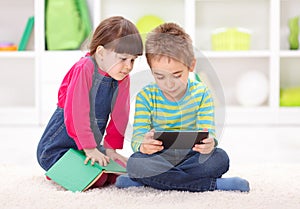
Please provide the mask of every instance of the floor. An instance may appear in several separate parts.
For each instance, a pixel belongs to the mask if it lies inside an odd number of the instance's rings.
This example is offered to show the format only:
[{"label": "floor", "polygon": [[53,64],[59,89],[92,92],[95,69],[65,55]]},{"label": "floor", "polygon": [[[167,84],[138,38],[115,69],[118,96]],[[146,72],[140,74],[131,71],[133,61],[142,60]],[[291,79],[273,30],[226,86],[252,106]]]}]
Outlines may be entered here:
[{"label": "floor", "polygon": [[[229,126],[224,128],[223,132],[220,138],[220,147],[226,150],[231,160],[231,165],[237,164],[254,163],[300,163],[300,156],[299,152],[300,148],[300,126]],[[43,132],[44,127],[36,126],[0,126],[0,138],[2,146],[0,146],[0,164],[15,164],[29,166],[38,166],[35,155],[38,141]],[[120,152],[128,157],[131,153],[130,144],[129,140],[125,140],[124,149]]]}]

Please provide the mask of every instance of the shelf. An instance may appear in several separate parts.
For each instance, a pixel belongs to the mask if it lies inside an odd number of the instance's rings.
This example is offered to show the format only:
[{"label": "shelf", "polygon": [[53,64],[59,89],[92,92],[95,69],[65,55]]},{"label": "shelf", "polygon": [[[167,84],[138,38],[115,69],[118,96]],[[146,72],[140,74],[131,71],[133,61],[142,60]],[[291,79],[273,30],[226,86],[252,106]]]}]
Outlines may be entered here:
[{"label": "shelf", "polygon": [[283,88],[289,87],[300,86],[300,72],[299,68],[300,64],[300,60],[298,56],[285,56],[280,59],[280,87]]},{"label": "shelf", "polygon": [[[94,29],[98,26],[101,20],[113,15],[121,15],[135,23],[143,16],[149,14],[159,16],[167,22],[175,22],[184,28],[192,38],[197,54],[197,66],[199,71],[208,77],[207,84],[211,89],[221,90],[226,101],[226,124],[300,124],[300,108],[279,107],[280,95],[280,88],[300,85],[300,50],[289,50],[288,38],[289,34],[288,21],[291,17],[299,16],[300,0],[166,0],[162,1],[158,0],[127,0],[87,0]],[[11,41],[18,45],[28,17],[34,15],[35,19],[34,32],[26,51],[0,52],[0,124],[11,123],[30,123],[43,124],[47,123],[56,106],[58,88],[65,74],[78,59],[86,54],[87,50],[45,51],[45,0],[13,0],[9,1],[0,0],[0,19],[4,20],[0,23],[0,41]],[[236,93],[238,80],[245,74],[256,70],[266,76],[269,86],[269,95],[265,102],[259,106],[251,107],[244,106],[238,102]],[[213,30],[221,27],[239,27],[246,28],[252,31],[250,49],[246,51],[213,51],[211,45],[211,34]],[[140,86],[151,80],[150,71],[144,56],[136,60],[131,76],[134,83],[132,86]],[[252,85],[258,85],[254,79],[249,86],[250,90]]]},{"label": "shelf", "polygon": [[199,53],[201,53],[205,56],[209,58],[266,58],[270,57],[270,51],[266,51],[263,50],[259,51],[203,51]]},{"label": "shelf", "polygon": [[287,50],[289,49],[289,45],[288,38],[290,32],[289,30],[288,23],[289,19],[300,15],[299,11],[300,5],[300,1],[298,0],[281,0],[280,3],[280,49],[283,50]]},{"label": "shelf", "polygon": [[284,124],[292,124],[299,125],[299,119],[300,111],[300,107],[280,107],[279,110],[278,115],[279,113],[278,119],[279,123]]},{"label": "shelf", "polygon": [[187,0],[166,0],[162,1],[158,0],[152,0],[151,2],[148,0],[133,0],[129,1],[119,0],[101,0],[101,6],[100,11],[101,19],[114,15],[121,15],[131,20],[134,24],[142,17],[149,14],[151,15],[155,15],[161,18],[167,22],[172,21],[184,26],[185,15],[184,10],[184,5]]},{"label": "shelf", "polygon": [[236,107],[232,106],[226,108],[226,116],[225,123],[228,124],[236,124],[234,125],[243,124],[251,124],[255,125],[264,124],[278,124],[278,119],[277,110],[272,108],[266,107],[250,107],[252,108],[246,107]]},{"label": "shelf", "polygon": [[0,59],[3,58],[35,58],[36,54],[34,51],[17,51],[7,52],[1,51],[0,54]]},{"label": "shelf", "polygon": [[[0,37],[0,41],[5,41],[15,43],[13,44],[18,45],[21,39],[23,32],[25,28],[28,17],[32,16],[34,13],[34,0],[21,0],[23,1],[15,0],[6,1],[4,0],[0,0],[0,17],[1,21],[0,28],[1,33]],[[31,45],[30,48],[34,48]]]},{"label": "shelf", "polygon": [[285,58],[300,58],[300,50],[284,50],[280,51],[280,57]]},{"label": "shelf", "polygon": [[211,50],[211,37],[212,31],[218,28],[229,27],[239,27],[246,28],[251,31],[252,31],[250,47],[251,50],[266,50],[270,48],[269,43],[270,14],[270,1],[268,0],[251,1],[225,0],[219,0],[217,1],[196,1],[195,8],[196,13],[195,28],[195,35],[196,47],[201,50]]}]

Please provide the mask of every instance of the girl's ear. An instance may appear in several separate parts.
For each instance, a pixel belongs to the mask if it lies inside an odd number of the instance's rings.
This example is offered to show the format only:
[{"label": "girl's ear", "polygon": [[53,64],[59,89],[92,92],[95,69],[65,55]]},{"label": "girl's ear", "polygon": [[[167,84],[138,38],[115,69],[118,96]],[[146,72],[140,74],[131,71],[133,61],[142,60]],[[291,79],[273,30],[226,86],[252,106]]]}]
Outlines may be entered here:
[{"label": "girl's ear", "polygon": [[105,56],[104,55],[104,51],[105,51],[103,46],[101,45],[99,45],[96,50],[96,54],[101,57]]},{"label": "girl's ear", "polygon": [[190,67],[189,68],[189,72],[193,72],[196,65],[196,59],[194,58],[192,62]]}]

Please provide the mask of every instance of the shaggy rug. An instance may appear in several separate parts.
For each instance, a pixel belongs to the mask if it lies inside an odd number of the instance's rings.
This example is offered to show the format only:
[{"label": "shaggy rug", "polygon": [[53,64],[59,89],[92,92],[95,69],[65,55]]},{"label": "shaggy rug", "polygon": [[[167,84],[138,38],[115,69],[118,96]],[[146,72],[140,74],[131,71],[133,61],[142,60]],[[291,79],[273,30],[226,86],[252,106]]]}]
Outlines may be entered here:
[{"label": "shaggy rug", "polygon": [[46,180],[43,171],[37,168],[33,168],[8,165],[0,165],[0,171],[1,175],[0,182],[0,208],[5,209],[13,209],[17,208],[28,209],[80,209],[155,209],[195,209],[203,208],[224,209],[255,209],[263,208],[270,209],[295,209],[300,208],[300,164],[257,164],[253,165],[236,165],[224,176],[239,176],[245,178],[250,181],[251,191],[247,193],[218,191],[210,192],[196,193],[172,191],[159,191],[154,189],[142,187],[137,188],[119,189],[114,186],[111,186],[99,189],[93,189],[80,193],[73,193],[65,190],[51,181]]}]

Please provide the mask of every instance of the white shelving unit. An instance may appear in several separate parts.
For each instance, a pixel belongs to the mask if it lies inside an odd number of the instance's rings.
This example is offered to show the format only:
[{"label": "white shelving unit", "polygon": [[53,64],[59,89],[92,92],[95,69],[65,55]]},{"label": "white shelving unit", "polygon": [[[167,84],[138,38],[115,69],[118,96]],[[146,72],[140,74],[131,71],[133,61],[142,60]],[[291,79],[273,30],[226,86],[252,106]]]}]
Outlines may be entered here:
[{"label": "white shelving unit", "polygon": [[[183,26],[193,39],[195,46],[208,59],[222,84],[226,101],[226,124],[300,124],[300,107],[279,107],[280,87],[287,87],[300,84],[300,57],[300,50],[289,51],[288,38],[288,19],[295,16],[299,15],[300,2],[296,0],[207,0],[167,0],[163,1],[133,0],[126,1],[120,0],[87,0],[94,29],[101,20],[112,15],[121,15],[135,22],[145,14],[154,14],[169,22],[175,22]],[[0,52],[0,124],[45,124],[48,120],[56,106],[57,90],[64,75],[75,61],[86,53],[80,50],[68,51],[46,51],[45,46],[44,20],[45,2],[41,0],[6,1],[0,0],[1,5],[0,12],[0,41],[11,41],[18,44],[28,17],[34,14],[35,18],[34,32],[26,52]],[[264,104],[254,107],[245,107],[239,104],[234,95],[237,79],[244,73],[253,70],[260,71],[267,76],[269,84],[269,96]],[[253,33],[251,39],[251,47],[249,51],[211,51],[211,31],[219,27],[242,27],[250,29]],[[143,70],[146,66],[142,58],[141,63],[136,66],[134,71]]]}]

